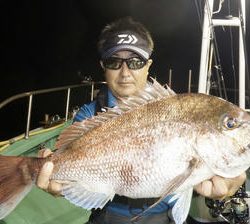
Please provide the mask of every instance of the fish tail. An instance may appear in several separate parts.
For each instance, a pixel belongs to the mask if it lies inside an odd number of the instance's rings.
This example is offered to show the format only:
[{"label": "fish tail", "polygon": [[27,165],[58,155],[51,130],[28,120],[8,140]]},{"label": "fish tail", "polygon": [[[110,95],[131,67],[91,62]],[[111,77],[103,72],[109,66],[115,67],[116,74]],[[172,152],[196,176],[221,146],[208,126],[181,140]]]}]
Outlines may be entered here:
[{"label": "fish tail", "polygon": [[27,157],[5,156],[0,156],[0,220],[7,216],[19,203],[30,191],[35,182],[38,174],[41,167],[44,162],[44,159],[35,158]]}]

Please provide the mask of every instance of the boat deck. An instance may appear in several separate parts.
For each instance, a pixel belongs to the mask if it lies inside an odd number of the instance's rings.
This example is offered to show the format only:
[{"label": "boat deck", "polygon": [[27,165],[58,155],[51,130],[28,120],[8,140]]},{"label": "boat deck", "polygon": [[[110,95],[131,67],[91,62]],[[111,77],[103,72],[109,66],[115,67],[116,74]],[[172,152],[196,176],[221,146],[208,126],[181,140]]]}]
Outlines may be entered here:
[{"label": "boat deck", "polygon": [[[13,212],[4,219],[0,221],[0,224],[69,224],[83,224],[87,222],[90,212],[83,209],[72,204],[65,199],[60,197],[55,197],[41,190],[36,187],[33,187],[32,191],[28,194],[16,208]],[[69,121],[61,125],[49,129],[37,130],[32,133],[28,139],[22,139],[18,140],[6,147],[0,154],[7,155],[18,155],[33,156],[37,155],[37,151],[43,146],[53,149],[54,144],[59,133],[72,122],[70,119]]]}]

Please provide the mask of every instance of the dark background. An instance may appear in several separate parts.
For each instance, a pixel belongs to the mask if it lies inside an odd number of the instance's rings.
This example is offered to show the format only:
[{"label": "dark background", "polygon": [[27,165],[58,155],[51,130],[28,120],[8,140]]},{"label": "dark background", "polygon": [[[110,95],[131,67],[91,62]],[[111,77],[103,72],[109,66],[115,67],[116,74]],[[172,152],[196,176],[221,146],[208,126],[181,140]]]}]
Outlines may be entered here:
[{"label": "dark background", "polygon": [[[144,24],[150,31],[155,42],[155,50],[152,56],[154,62],[150,73],[162,83],[166,83],[168,79],[169,68],[173,69],[172,88],[177,92],[187,92],[188,70],[192,69],[192,91],[197,91],[202,29],[199,19],[196,2],[200,2],[197,7],[203,10],[204,1],[186,0],[92,0],[87,1],[83,0],[20,0],[12,1],[2,0],[0,4],[1,26],[1,66],[0,70],[1,76],[0,102],[9,97],[16,94],[33,90],[80,83],[84,76],[92,76],[95,81],[103,80],[102,72],[99,66],[96,44],[99,33],[103,26],[117,18],[130,15]],[[27,98],[8,106],[0,111],[1,120],[0,139],[5,139],[24,132],[27,112]],[[232,28],[233,41],[236,51],[232,53],[230,49],[231,42],[229,28],[216,28],[218,32],[217,37],[224,77],[226,81],[227,88],[234,88],[238,81],[234,77],[232,67],[232,54],[235,58],[236,74],[237,76],[237,28]],[[46,98],[46,96],[37,97],[34,101],[32,117],[32,128],[37,127],[38,123],[42,121],[45,113],[52,114],[57,113],[63,116],[65,98],[65,94],[56,94],[52,97]],[[237,1],[230,1],[226,0],[222,9],[223,16],[230,14],[237,16]],[[80,105],[86,100],[83,92],[74,94],[77,99],[74,103]],[[247,22],[247,52],[249,52],[249,22]],[[249,21],[250,3],[246,0],[247,8],[247,21]]]}]

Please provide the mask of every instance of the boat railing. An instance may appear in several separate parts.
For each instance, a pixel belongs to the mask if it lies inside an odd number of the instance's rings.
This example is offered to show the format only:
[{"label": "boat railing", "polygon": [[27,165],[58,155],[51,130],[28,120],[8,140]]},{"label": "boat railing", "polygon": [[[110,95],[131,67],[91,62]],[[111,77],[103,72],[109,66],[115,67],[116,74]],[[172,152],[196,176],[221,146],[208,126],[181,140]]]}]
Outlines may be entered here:
[{"label": "boat railing", "polygon": [[106,84],[106,82],[83,81],[81,84],[71,85],[59,87],[44,89],[31,91],[18,94],[8,98],[0,103],[0,109],[1,109],[12,102],[22,98],[28,98],[27,117],[25,134],[25,138],[27,139],[29,138],[30,130],[30,123],[31,119],[32,107],[33,97],[37,95],[45,94],[50,93],[62,91],[66,91],[67,98],[65,108],[65,121],[69,120],[68,119],[69,113],[69,108],[71,92],[72,89],[78,88],[86,86],[91,86],[91,92],[90,96],[91,98],[91,102],[94,98],[94,92],[95,86],[103,84]]}]

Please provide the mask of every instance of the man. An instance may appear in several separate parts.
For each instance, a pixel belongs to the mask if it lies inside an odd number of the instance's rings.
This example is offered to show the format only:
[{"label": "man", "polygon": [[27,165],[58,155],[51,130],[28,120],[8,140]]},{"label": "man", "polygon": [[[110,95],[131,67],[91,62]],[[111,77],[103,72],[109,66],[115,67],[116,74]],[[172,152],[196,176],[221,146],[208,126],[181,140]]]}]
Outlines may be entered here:
[{"label": "man", "polygon": [[[127,97],[132,95],[145,88],[150,67],[152,63],[151,54],[153,52],[154,44],[150,34],[142,24],[135,21],[127,17],[107,25],[103,30],[100,36],[98,44],[98,48],[100,55],[100,64],[103,69],[105,78],[107,82],[107,87],[101,90],[96,100],[88,104],[83,105],[80,110],[76,115],[73,121],[80,121],[93,116],[98,112],[105,111],[105,107],[115,107],[117,97]],[[130,219],[135,215],[140,213],[155,202],[157,201],[157,198],[149,199],[132,199],[116,195],[112,202],[110,202],[101,210],[93,211],[88,223],[99,224],[124,224],[131,223]],[[196,191],[205,196],[213,198],[221,198],[229,194],[233,194],[245,180],[245,174],[242,174],[240,177],[232,179],[224,179],[220,177],[214,177],[213,179],[205,181],[196,187]],[[170,197],[166,197],[163,201],[148,211],[146,215],[137,223],[142,224],[153,223],[158,224],[169,223],[168,211],[172,209],[173,203],[168,203]],[[53,163],[47,163],[44,167],[38,179],[38,186],[53,193],[60,193],[61,185],[55,181],[49,181],[49,177],[53,169]]]}]

